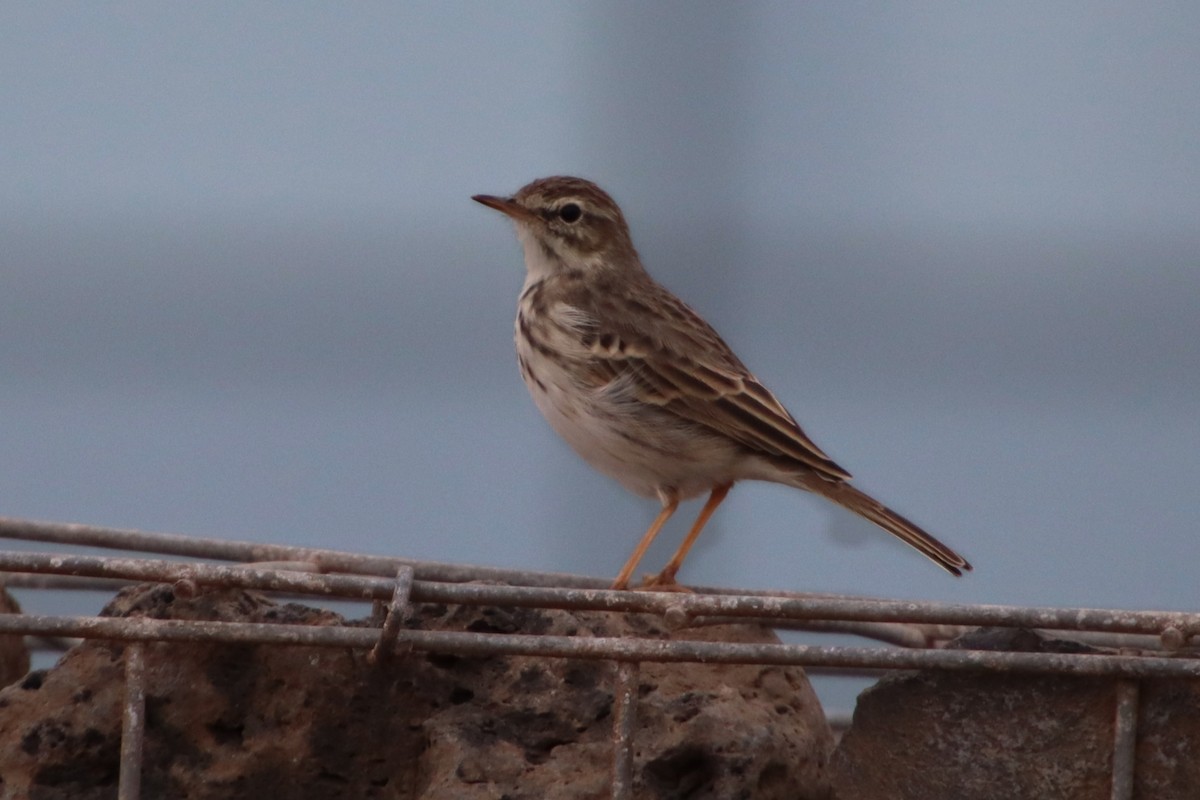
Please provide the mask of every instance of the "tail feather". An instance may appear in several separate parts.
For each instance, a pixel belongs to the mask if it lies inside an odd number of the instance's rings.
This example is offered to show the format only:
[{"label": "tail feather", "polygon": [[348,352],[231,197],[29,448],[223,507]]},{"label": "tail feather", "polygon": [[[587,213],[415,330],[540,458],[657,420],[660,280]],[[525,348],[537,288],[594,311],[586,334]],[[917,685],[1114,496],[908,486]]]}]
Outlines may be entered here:
[{"label": "tail feather", "polygon": [[799,487],[820,495],[874,523],[913,547],[955,576],[961,576],[963,571],[969,571],[973,568],[963,557],[912,522],[846,482],[827,479],[810,474],[799,478],[797,483]]}]

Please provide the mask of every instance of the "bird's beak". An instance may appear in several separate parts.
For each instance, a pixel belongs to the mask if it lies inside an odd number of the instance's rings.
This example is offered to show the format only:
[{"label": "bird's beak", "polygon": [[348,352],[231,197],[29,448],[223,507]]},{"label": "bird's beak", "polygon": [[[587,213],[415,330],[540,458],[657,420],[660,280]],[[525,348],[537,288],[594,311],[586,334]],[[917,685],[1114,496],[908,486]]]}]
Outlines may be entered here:
[{"label": "bird's beak", "polygon": [[540,222],[541,218],[510,198],[504,198],[487,195],[476,195],[471,198],[484,205],[499,211],[518,222]]}]

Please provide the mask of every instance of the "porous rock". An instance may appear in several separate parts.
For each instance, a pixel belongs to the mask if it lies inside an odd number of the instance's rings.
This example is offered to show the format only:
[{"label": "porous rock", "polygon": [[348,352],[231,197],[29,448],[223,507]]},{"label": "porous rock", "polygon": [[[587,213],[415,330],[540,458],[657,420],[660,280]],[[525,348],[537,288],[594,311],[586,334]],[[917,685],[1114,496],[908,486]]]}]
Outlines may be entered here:
[{"label": "porous rock", "polygon": [[[415,651],[376,666],[365,652],[347,649],[258,645],[149,643],[145,647],[146,739],[142,778],[144,798],[382,798],[461,799],[606,798],[611,780],[613,663],[527,657],[468,657]],[[642,664],[635,738],[635,799],[679,798],[827,798],[826,768],[832,739],[816,699],[799,669],[735,665]],[[124,688],[124,644],[90,641],[69,651],[58,664],[0,692],[0,797],[88,800],[115,797]],[[405,624],[416,629],[562,635],[702,638],[723,641],[772,641],[773,633],[751,626],[722,626],[668,633],[653,616],[416,604]],[[331,612],[271,601],[240,590],[208,590],[184,598],[166,584],[125,589],[105,610],[111,615],[324,625],[342,622]]]},{"label": "porous rock", "polygon": [[[899,673],[886,677],[860,695],[850,729],[843,736],[832,759],[831,778],[837,800],[1040,800],[1090,800],[1111,796],[1116,688],[1115,679],[1046,675],[922,671]],[[1200,761],[1193,756],[1200,748],[1200,681],[1141,681],[1135,767],[1135,796],[1168,800],[1195,800],[1200,790]],[[1102,652],[1075,642],[1048,638],[1030,631],[997,629],[972,632],[955,643],[959,648],[1041,652]]]}]

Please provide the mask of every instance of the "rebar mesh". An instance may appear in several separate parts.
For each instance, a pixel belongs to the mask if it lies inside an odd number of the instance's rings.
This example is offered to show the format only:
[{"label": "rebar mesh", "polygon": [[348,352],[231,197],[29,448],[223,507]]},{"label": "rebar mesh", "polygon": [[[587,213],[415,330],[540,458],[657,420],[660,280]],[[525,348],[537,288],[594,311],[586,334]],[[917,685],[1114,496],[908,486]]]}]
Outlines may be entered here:
[{"label": "rebar mesh", "polygon": [[[756,592],[703,587],[692,593],[611,591],[602,579],[566,574],[533,572],[362,555],[353,553],[0,518],[0,538],[176,556],[207,561],[77,555],[66,553],[0,552],[0,579],[9,586],[42,589],[110,589],[131,583],[164,582],[179,585],[250,589],[310,598],[376,602],[380,628],[23,614],[0,615],[0,633],[131,641],[225,642],[367,648],[377,663],[386,663],[399,649],[473,655],[517,655],[614,661],[613,798],[631,798],[637,664],[644,661],[793,665],[825,670],[874,671],[914,669],[1104,676],[1119,680],[1118,706],[1114,711],[1113,799],[1132,797],[1138,678],[1200,678],[1200,660],[1181,657],[1200,628],[1200,613],[913,602],[849,596]],[[655,614],[670,628],[732,622],[753,622],[774,627],[854,634],[883,643],[866,646],[829,646],[409,630],[400,625],[406,608],[413,602]],[[1017,627],[1069,632],[1092,643],[1124,648],[1118,653],[1015,652],[943,648],[948,640],[975,626]],[[144,694],[141,647],[127,648],[127,698],[123,730],[119,797],[135,800],[139,793]],[[212,561],[255,562],[230,565]]]}]

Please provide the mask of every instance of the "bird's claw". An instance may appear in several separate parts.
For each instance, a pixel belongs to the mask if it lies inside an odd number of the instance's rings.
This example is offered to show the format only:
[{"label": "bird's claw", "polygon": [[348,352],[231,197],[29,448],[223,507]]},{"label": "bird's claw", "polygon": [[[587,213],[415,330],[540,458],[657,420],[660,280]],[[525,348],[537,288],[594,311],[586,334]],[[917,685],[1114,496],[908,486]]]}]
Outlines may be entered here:
[{"label": "bird's claw", "polygon": [[662,572],[654,576],[645,578],[638,590],[673,593],[695,593],[693,590],[677,582],[674,575],[667,575]]}]

